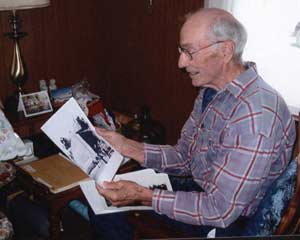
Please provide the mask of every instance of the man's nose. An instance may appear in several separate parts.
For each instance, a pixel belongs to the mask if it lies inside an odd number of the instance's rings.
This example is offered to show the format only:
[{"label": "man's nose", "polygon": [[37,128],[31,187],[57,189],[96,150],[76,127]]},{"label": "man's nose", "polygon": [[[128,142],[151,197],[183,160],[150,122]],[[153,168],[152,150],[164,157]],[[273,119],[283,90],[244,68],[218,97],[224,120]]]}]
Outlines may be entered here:
[{"label": "man's nose", "polygon": [[187,56],[183,53],[180,53],[178,60],[178,66],[179,68],[183,68],[187,67],[189,60]]}]

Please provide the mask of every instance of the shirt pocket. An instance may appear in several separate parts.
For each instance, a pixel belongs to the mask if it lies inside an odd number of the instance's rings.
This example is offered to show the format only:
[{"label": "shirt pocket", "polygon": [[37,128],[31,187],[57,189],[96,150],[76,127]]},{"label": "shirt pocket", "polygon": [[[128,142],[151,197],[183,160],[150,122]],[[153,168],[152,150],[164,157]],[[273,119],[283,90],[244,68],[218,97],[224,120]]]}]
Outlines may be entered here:
[{"label": "shirt pocket", "polygon": [[197,148],[196,146],[197,151],[215,151],[219,144],[219,133],[213,129],[201,129],[201,130],[197,138]]},{"label": "shirt pocket", "polygon": [[209,172],[211,168],[211,163],[216,159],[218,146],[217,135],[215,131],[207,129],[200,129],[198,135],[196,139],[194,148],[192,151],[192,171],[197,168],[197,172],[201,172],[201,174],[204,174]]}]

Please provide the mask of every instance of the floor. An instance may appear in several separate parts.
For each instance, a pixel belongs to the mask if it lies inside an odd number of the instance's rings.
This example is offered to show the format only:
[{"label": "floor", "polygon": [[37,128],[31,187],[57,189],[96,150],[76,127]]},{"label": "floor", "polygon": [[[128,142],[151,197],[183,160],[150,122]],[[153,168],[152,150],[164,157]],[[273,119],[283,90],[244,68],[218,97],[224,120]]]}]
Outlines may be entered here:
[{"label": "floor", "polygon": [[65,209],[62,215],[62,223],[63,231],[61,232],[62,240],[83,240],[92,239],[91,230],[89,223],[89,222],[82,217],[81,216],[70,209]]},{"label": "floor", "polygon": [[[62,215],[62,219],[61,240],[87,240],[92,239],[91,229],[88,221],[87,221],[79,215],[70,209],[68,208],[67,208],[63,210]],[[40,237],[38,236],[34,236],[30,237],[26,236],[15,235],[13,239],[14,240],[46,240],[47,238]]]}]

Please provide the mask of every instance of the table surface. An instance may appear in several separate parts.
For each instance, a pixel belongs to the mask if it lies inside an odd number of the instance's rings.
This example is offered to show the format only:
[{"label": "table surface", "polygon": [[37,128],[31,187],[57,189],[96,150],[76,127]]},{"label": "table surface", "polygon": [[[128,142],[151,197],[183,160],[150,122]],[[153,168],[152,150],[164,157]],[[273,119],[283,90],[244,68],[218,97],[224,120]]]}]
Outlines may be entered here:
[{"label": "table surface", "polygon": [[[26,118],[22,112],[16,113],[17,114],[8,113],[4,113],[11,124],[15,132],[22,138],[26,138],[42,133],[41,129],[40,128],[52,115],[57,109],[54,109],[54,112],[46,113],[40,115],[29,117]],[[113,112],[118,123],[122,124],[126,124],[133,119],[133,118],[125,114],[121,113],[117,111],[113,111]]]},{"label": "table surface", "polygon": [[53,113],[47,113],[43,114],[26,118],[21,114],[17,115],[13,114],[6,114],[7,119],[8,119],[12,126],[15,132],[22,138],[27,138],[31,136],[36,135],[41,133],[41,131],[40,127],[50,118]]}]

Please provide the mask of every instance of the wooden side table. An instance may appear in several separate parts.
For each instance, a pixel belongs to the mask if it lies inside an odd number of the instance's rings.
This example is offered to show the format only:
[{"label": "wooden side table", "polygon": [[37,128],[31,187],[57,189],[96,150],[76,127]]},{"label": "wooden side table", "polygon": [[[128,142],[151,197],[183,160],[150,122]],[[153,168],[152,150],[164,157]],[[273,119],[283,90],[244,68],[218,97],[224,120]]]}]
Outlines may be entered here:
[{"label": "wooden side table", "polygon": [[74,187],[68,190],[55,194],[50,191],[48,187],[36,181],[26,172],[18,166],[16,164],[17,174],[16,179],[21,188],[27,193],[37,199],[45,203],[48,208],[49,212],[50,234],[51,239],[55,240],[60,238],[60,220],[61,210],[68,205],[69,201],[76,199],[86,201],[84,196],[79,186]]},{"label": "wooden side table", "polygon": [[[5,114],[7,118],[11,124],[15,132],[22,138],[26,138],[42,133],[40,127],[52,116],[53,112],[51,113],[46,113],[41,115],[25,118],[23,114],[15,115],[17,114],[5,113]],[[117,122],[122,124],[126,124],[134,118],[116,111],[113,111],[115,115]],[[58,109],[54,109],[55,112]]]},{"label": "wooden side table", "polygon": [[[43,201],[48,206],[49,212],[50,234],[51,240],[56,240],[60,239],[60,224],[61,210],[68,205],[70,201],[75,199],[87,202],[79,186],[74,187],[68,190],[61,192],[55,194],[50,191],[48,187],[36,181],[25,171],[21,168],[15,164],[17,170],[16,179],[18,183],[24,191],[31,195],[36,199]],[[139,164],[131,159],[119,169],[118,173],[123,173],[133,171],[139,169]]]}]

